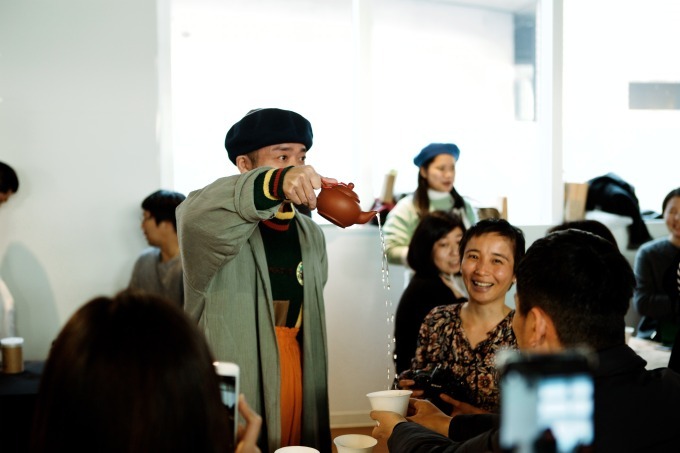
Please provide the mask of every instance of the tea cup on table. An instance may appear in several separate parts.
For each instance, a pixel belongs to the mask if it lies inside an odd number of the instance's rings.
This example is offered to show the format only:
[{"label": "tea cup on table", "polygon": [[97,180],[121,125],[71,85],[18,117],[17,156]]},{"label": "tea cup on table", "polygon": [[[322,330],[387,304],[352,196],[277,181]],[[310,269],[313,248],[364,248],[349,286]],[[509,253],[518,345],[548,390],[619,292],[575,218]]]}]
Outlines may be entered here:
[{"label": "tea cup on table", "polygon": [[347,434],[336,437],[334,440],[338,453],[371,453],[373,448],[377,444],[377,440],[371,436],[360,434]]},{"label": "tea cup on table", "polygon": [[384,390],[370,393],[367,394],[372,410],[389,411],[397,413],[405,417],[407,413],[408,405],[412,390]]},{"label": "tea cup on table", "polygon": [[275,453],[320,453],[318,450],[311,447],[301,446],[285,446],[275,450]]}]

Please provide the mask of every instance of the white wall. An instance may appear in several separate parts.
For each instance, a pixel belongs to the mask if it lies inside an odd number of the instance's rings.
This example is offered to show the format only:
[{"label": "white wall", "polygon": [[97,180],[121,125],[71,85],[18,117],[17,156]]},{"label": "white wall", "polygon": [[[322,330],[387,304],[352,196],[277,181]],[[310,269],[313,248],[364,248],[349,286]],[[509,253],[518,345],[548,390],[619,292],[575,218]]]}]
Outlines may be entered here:
[{"label": "white wall", "polygon": [[634,186],[642,209],[660,212],[662,200],[669,191],[679,186],[680,146],[680,110],[629,110],[628,88],[629,82],[680,82],[680,32],[680,2],[664,0],[569,0],[564,2],[564,168],[566,181],[580,182],[613,171]]},{"label": "white wall", "polygon": [[45,359],[51,341],[66,320],[82,303],[99,294],[111,294],[125,286],[135,258],[145,243],[139,227],[141,200],[160,186],[159,148],[156,137],[157,89],[156,54],[156,3],[152,0],[64,0],[57,2],[46,0],[1,0],[0,8],[0,159],[15,167],[20,179],[20,190],[0,210],[0,273],[15,297],[19,335],[26,337],[25,354],[26,359]]}]

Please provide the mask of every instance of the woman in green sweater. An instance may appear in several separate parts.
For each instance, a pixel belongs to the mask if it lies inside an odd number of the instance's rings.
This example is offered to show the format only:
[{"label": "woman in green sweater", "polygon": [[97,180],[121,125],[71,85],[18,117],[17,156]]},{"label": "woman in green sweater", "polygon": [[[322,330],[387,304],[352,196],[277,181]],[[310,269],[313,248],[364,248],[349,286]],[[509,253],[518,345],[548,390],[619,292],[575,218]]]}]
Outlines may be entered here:
[{"label": "woman in green sweater", "polygon": [[410,240],[421,218],[429,212],[438,210],[451,212],[457,214],[462,218],[467,229],[478,221],[476,212],[469,203],[456,190],[454,186],[455,176],[455,167],[460,155],[460,150],[455,144],[433,143],[424,147],[414,159],[414,164],[419,168],[417,189],[413,194],[405,197],[398,202],[388,215],[383,229],[384,233],[387,256],[390,263],[407,265],[406,260]]}]

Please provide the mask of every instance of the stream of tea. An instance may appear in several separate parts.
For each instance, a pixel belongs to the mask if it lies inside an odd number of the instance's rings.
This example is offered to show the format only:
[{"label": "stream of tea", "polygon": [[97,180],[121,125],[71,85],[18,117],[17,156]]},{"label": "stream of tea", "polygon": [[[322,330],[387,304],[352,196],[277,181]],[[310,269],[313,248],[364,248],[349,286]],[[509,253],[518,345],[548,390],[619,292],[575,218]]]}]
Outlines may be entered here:
[{"label": "stream of tea", "polygon": [[380,216],[379,214],[376,214],[379,230],[382,255],[381,266],[382,282],[385,295],[385,304],[387,328],[387,351],[386,355],[387,383],[387,389],[392,388],[393,381],[392,376],[392,371],[396,357],[393,353],[395,343],[394,334],[394,320],[395,316],[391,296],[389,274],[389,268],[386,251],[385,242]]}]

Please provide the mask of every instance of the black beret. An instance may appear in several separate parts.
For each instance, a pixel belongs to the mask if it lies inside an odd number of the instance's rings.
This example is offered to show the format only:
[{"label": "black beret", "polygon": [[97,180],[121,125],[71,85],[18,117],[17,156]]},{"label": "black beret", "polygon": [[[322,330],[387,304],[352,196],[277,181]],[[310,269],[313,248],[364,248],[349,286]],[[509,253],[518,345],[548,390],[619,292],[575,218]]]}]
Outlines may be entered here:
[{"label": "black beret", "polygon": [[305,145],[308,151],[312,147],[313,135],[311,125],[309,121],[295,112],[274,108],[254,109],[230,128],[225,138],[225,147],[232,163],[236,164],[236,157],[243,155],[267,146],[284,143],[299,143]]}]

